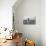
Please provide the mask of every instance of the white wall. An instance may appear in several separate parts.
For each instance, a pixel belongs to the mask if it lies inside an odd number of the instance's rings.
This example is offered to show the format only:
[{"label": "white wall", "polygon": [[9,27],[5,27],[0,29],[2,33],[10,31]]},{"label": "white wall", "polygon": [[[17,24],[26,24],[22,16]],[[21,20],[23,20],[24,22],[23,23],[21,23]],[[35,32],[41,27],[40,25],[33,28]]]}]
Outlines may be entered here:
[{"label": "white wall", "polygon": [[[14,8],[15,12],[14,11],[15,21],[15,27],[18,31],[23,33],[25,38],[28,37],[26,38],[31,39],[35,41],[36,45],[37,46],[42,46],[40,45],[41,43],[41,27],[40,23],[41,19],[40,21],[41,13],[41,0],[23,0],[23,2],[19,5],[18,5],[16,9],[16,7]],[[29,17],[36,16],[36,25],[24,25],[23,22],[24,17],[28,17],[29,15]],[[14,6],[15,6],[15,5],[14,4]]]},{"label": "white wall", "polygon": [[12,8],[13,4],[17,1],[15,0],[0,0],[0,27],[6,27],[10,29],[12,28]]},{"label": "white wall", "polygon": [[46,46],[46,0],[42,0],[41,3],[41,37],[42,39],[41,38],[42,42],[42,46]]}]

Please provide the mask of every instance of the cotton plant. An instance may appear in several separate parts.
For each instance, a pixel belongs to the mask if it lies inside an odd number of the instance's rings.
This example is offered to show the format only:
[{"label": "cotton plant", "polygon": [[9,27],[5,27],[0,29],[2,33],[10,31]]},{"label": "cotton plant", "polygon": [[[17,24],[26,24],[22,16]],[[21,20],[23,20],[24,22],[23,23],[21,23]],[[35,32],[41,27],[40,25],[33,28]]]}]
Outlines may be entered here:
[{"label": "cotton plant", "polygon": [[1,34],[4,30],[4,27],[0,27],[0,32]]},{"label": "cotton plant", "polygon": [[2,45],[4,41],[5,43],[6,39],[5,37],[6,35],[4,29],[5,31],[5,27],[0,27],[0,44]]},{"label": "cotton plant", "polygon": [[8,30],[9,32],[8,28],[6,31],[5,28],[6,27],[1,27],[0,30],[0,36],[1,38],[5,38],[6,35],[9,34]]},{"label": "cotton plant", "polygon": [[3,36],[12,35],[12,33],[13,29],[9,29],[4,27],[0,27],[0,33],[3,38]]},{"label": "cotton plant", "polygon": [[5,30],[4,32],[5,28],[3,27],[1,27],[0,30],[0,38],[5,38]]},{"label": "cotton plant", "polygon": [[11,35],[11,32],[8,28],[6,31],[6,36]]}]

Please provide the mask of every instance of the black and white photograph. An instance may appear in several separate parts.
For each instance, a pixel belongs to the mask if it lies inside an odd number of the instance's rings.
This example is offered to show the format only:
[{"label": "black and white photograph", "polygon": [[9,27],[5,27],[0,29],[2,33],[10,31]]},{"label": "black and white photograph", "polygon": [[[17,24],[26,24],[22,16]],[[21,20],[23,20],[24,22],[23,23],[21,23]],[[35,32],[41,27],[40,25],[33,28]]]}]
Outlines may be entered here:
[{"label": "black and white photograph", "polygon": [[31,25],[29,24],[34,25],[36,24],[36,17],[31,17],[33,18],[28,17],[27,18],[23,20],[23,24],[27,25]]}]

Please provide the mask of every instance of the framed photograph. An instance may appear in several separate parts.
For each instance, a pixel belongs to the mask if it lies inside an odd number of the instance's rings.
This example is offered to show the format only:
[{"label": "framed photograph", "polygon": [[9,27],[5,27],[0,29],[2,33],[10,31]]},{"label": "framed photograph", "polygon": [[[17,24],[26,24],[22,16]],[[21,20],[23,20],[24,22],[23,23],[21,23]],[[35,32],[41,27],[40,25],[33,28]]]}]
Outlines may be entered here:
[{"label": "framed photograph", "polygon": [[31,19],[31,17],[27,17],[27,18],[23,20],[23,24],[30,24],[32,25],[36,24],[36,17],[32,17]]}]

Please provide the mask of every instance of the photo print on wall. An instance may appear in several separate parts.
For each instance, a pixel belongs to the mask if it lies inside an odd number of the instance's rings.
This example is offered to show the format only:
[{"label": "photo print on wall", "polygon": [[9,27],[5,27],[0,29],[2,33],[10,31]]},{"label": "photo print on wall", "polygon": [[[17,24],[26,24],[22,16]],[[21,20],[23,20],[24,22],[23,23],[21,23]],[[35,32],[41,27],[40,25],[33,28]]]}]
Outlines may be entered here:
[{"label": "photo print on wall", "polygon": [[35,25],[36,23],[36,16],[34,17],[25,17],[23,21],[23,24],[27,25],[32,24],[30,25]]}]

